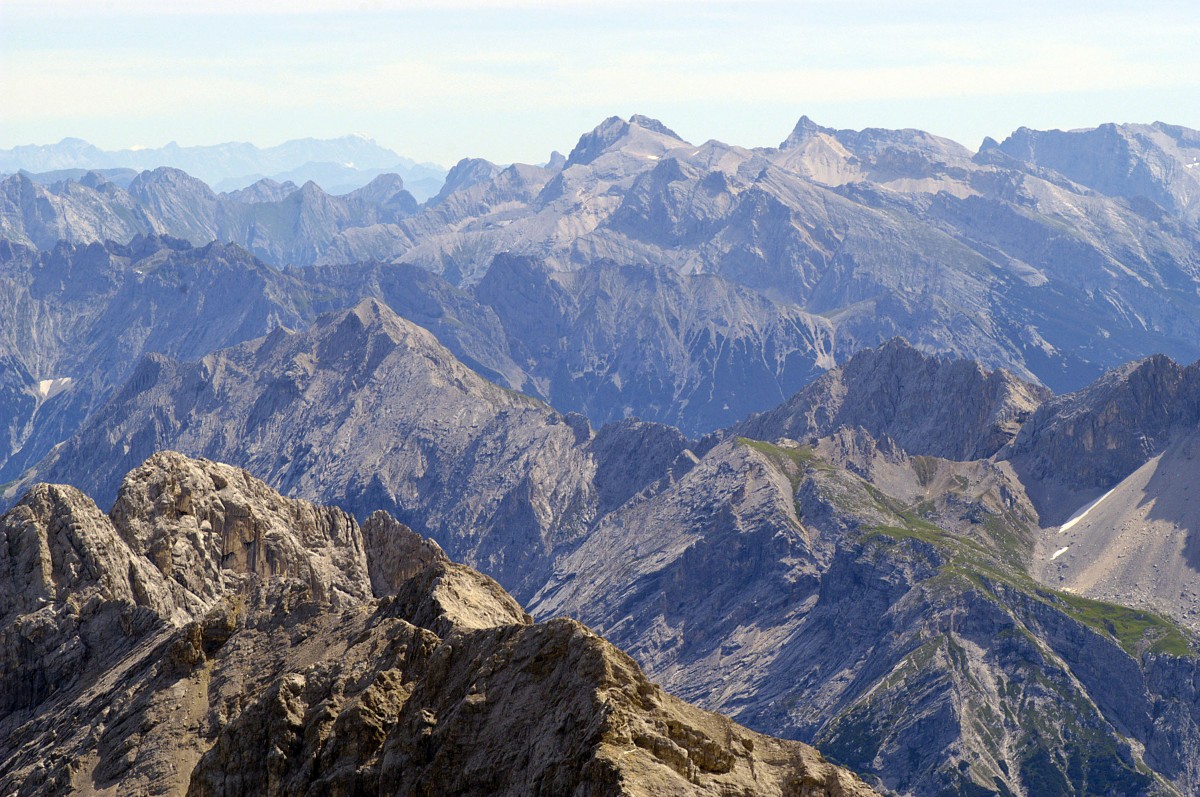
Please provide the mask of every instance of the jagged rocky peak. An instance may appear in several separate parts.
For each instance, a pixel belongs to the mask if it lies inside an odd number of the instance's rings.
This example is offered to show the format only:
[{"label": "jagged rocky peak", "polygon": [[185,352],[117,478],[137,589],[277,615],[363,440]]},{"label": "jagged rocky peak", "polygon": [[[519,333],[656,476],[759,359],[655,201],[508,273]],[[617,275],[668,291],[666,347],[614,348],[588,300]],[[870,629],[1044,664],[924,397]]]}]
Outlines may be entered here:
[{"label": "jagged rocky peak", "polygon": [[829,764],[807,745],[768,738],[669,696],[648,680],[633,660],[574,620],[535,624],[493,580],[448,559],[438,548],[383,513],[373,514],[361,528],[344,512],[282,497],[239,469],[162,451],[130,474],[109,517],[74,489],[40,484],[0,521],[0,744],[0,792],[19,796],[103,792],[146,795],[349,794],[631,795],[808,795],[866,797],[874,793],[853,775]]},{"label": "jagged rocky peak", "polygon": [[435,206],[445,201],[450,195],[484,182],[494,180],[501,170],[496,164],[481,158],[463,158],[449,172],[441,189],[435,197],[429,201],[429,206]]},{"label": "jagged rocky peak", "polygon": [[169,596],[160,593],[153,595],[146,591],[146,569],[132,554],[113,526],[89,498],[77,489],[63,485],[39,484],[30,489],[19,503],[4,516],[1,535],[4,577],[0,581],[0,603],[4,612],[0,619],[10,620],[15,616],[34,612],[47,605],[85,596],[98,598],[92,607],[114,602],[137,603],[139,598],[145,598],[157,608],[167,607]]},{"label": "jagged rocky peak", "polygon": [[[188,241],[165,234],[156,233],[142,234],[138,233],[128,243],[124,244],[110,242],[106,246],[97,244],[92,245],[122,257],[127,257],[133,262],[137,262],[147,257],[165,252],[186,252],[196,248]],[[234,246],[213,241],[210,251],[221,250]],[[239,247],[235,251],[244,252]]]},{"label": "jagged rocky peak", "polygon": [[802,115],[788,137],[779,145],[779,149],[784,150],[800,147],[812,140],[816,136],[821,134],[834,135],[836,130],[819,125],[806,115]]},{"label": "jagged rocky peak", "polygon": [[362,540],[352,517],[344,512],[282,497],[242,469],[203,460],[194,460],[173,452],[159,452],[125,477],[109,517],[132,550],[145,554],[168,579],[176,593],[176,604],[193,611],[200,611],[247,579],[265,580],[282,575],[305,583],[313,599],[338,605],[370,596]]},{"label": "jagged rocky peak", "polygon": [[567,158],[566,166],[591,164],[608,151],[618,150],[627,154],[648,159],[656,159],[668,150],[687,145],[677,134],[657,120],[635,114],[627,121],[615,116],[606,119],[590,132],[582,136]]},{"label": "jagged rocky peak", "polygon": [[1045,388],[1023,381],[1002,369],[988,372],[975,361],[945,358],[922,353],[900,337],[877,348],[860,351],[844,365],[826,373],[777,408],[751,418],[733,428],[734,434],[771,441],[782,437],[809,441],[829,434],[842,427],[861,426],[877,438],[888,436],[909,454],[929,455],[955,460],[969,460],[989,457],[1015,436],[1023,421],[1051,395]]},{"label": "jagged rocky peak", "polygon": [[1192,430],[1200,420],[1200,362],[1185,368],[1164,355],[1156,355],[1115,368],[1082,390],[1046,401],[1032,416],[999,456],[1011,460],[1038,489],[1033,490],[1045,523],[1059,523],[1076,508],[1081,496],[1110,488],[1164,448],[1176,432]]}]

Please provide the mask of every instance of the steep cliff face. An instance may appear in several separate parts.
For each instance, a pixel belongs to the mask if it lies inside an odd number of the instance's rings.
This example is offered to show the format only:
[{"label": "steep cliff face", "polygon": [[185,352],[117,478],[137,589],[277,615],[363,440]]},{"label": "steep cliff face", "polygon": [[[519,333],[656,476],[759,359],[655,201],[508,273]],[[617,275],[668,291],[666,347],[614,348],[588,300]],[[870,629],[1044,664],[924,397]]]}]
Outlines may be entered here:
[{"label": "steep cliff face", "polygon": [[1185,368],[1161,355],[1129,363],[1112,371],[1080,391],[1055,398],[1043,404],[1021,428],[1020,433],[999,453],[1023,474],[1043,516],[1043,525],[1059,525],[1076,509],[1118,483],[1153,456],[1163,451],[1175,435],[1193,429],[1200,420],[1200,363]]},{"label": "steep cliff face", "polygon": [[937,358],[921,353],[900,338],[876,349],[862,351],[842,366],[827,373],[777,407],[733,427],[733,433],[768,441],[781,437],[803,440],[823,437],[843,427],[862,427],[877,437],[888,436],[909,453],[964,461],[989,457],[1011,439],[1031,413],[1051,396],[1044,388],[1025,382],[1002,370],[987,372],[974,361]]},{"label": "steep cliff face", "polygon": [[808,746],[764,737],[668,696],[647,680],[633,661],[575,621],[534,624],[494,581],[448,560],[440,550],[380,512],[361,527],[343,512],[283,498],[239,469],[161,452],[131,473],[110,516],[72,489],[41,484],[0,520],[0,568],[4,569],[3,668],[0,681],[0,790],[20,796],[107,792],[135,795],[363,794],[632,795],[819,795],[855,797],[873,793],[854,776],[829,764]]}]

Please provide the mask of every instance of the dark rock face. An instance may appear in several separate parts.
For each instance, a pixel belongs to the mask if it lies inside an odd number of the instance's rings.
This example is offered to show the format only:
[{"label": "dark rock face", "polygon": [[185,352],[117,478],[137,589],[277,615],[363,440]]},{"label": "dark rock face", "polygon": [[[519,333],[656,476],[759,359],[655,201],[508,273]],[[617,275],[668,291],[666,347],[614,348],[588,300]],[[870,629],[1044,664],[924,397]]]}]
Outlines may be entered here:
[{"label": "dark rock face", "polygon": [[105,790],[144,795],[358,794],[405,795],[437,793],[647,795],[817,795],[861,797],[874,793],[851,774],[830,765],[808,746],[764,737],[671,698],[647,680],[632,660],[576,622],[561,620],[535,625],[495,582],[459,564],[381,512],[361,527],[345,512],[284,498],[236,468],[161,452],[128,476],[110,516],[73,489],[40,484],[0,520],[0,573],[4,612],[0,617],[0,789],[11,795],[53,795]]},{"label": "dark rock face", "polygon": [[1109,489],[1166,448],[1175,435],[1194,429],[1200,422],[1200,363],[1184,368],[1164,356],[1155,356],[1115,369],[1081,391],[1051,399],[1036,410],[1000,455],[1013,463],[1034,489],[1045,525],[1061,523],[1079,505],[1081,496]]},{"label": "dark rock face", "polygon": [[602,426],[587,446],[598,463],[594,480],[600,512],[607,512],[620,506],[647,488],[653,488],[661,479],[684,473],[697,461],[690,449],[691,442],[675,428],[659,424],[630,419]]},{"label": "dark rock face", "polygon": [[189,360],[263,334],[280,325],[299,326],[310,313],[306,287],[299,281],[269,268],[239,248],[214,244],[198,249],[172,238],[135,238],[129,245],[58,246],[47,253],[0,242],[0,304],[5,320],[0,326],[0,389],[12,398],[0,408],[4,445],[0,447],[0,478],[9,482],[44,456],[56,444],[77,430],[81,423],[130,377],[139,358],[152,351]]},{"label": "dark rock face", "polygon": [[677,426],[687,434],[698,435],[721,428],[746,415],[774,405],[833,365],[833,332],[829,323],[713,276],[684,276],[665,269],[600,264],[572,273],[552,273],[538,260],[499,255],[474,291],[477,300],[492,309],[503,324],[516,357],[542,396],[559,409],[580,412],[599,424],[630,416]]},{"label": "dark rock face", "polygon": [[989,457],[1016,435],[1022,424],[1049,396],[1049,392],[1002,371],[986,372],[976,362],[929,357],[898,338],[879,348],[858,353],[843,366],[824,375],[778,407],[735,426],[732,433],[760,440],[774,440],[781,437],[806,440],[824,437],[843,427],[861,427],[877,437],[888,436],[907,452],[964,461]]}]

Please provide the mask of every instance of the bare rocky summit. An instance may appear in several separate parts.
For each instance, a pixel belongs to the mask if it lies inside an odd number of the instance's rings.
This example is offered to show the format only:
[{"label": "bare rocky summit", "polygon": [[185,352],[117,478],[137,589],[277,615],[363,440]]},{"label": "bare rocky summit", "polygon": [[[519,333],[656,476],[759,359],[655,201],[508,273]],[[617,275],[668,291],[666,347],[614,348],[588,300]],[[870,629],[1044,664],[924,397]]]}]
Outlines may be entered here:
[{"label": "bare rocky summit", "polygon": [[539,401],[492,384],[458,362],[429,332],[398,317],[372,298],[348,310],[327,314],[303,334],[279,328],[269,335],[186,364],[155,354],[144,359],[123,390],[96,416],[91,426],[52,454],[39,478],[77,484],[106,503],[115,494],[123,472],[163,447],[232,462],[253,471],[285,493],[338,504],[362,516],[382,507],[424,533],[431,533],[454,554],[504,580],[520,595],[523,584],[539,583],[551,549],[582,534],[595,513],[594,460],[581,445],[592,434],[585,419],[566,417]]},{"label": "bare rocky summit", "polygon": [[975,361],[927,356],[902,339],[895,339],[878,348],[860,352],[843,365],[827,372],[776,408],[733,426],[733,433],[761,440],[784,438],[807,440],[824,437],[842,428],[861,427],[877,437],[890,436],[906,453],[958,460],[982,459],[990,456],[1011,440],[1035,409],[1050,397],[1049,391],[1002,370],[987,372]]},{"label": "bare rocky summit", "polygon": [[342,511],[283,498],[239,469],[164,451],[129,474],[108,516],[73,488],[40,484],[0,520],[3,613],[0,617],[0,791],[6,794],[241,795],[277,794],[710,795],[866,796],[874,793],[852,775],[827,763],[811,747],[762,736],[670,696],[646,679],[634,661],[575,621],[559,620],[535,624],[494,581],[450,560],[437,548],[381,512],[361,526]]}]

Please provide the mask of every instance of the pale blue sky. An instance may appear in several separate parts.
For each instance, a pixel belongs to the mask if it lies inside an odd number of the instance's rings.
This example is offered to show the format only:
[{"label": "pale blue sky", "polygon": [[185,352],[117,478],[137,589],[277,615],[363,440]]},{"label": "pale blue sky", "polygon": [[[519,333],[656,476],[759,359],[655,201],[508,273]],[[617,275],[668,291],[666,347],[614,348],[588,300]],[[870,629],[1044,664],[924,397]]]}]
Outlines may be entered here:
[{"label": "pale blue sky", "polygon": [[363,132],[406,156],[449,164],[466,155],[501,161],[543,162],[551,149],[569,150],[581,134],[609,115],[653,115],[696,143],[712,138],[748,146],[777,145],[802,114],[834,127],[920,127],[976,148],[984,135],[1001,138],[1017,126],[1073,128],[1109,121],[1165,121],[1200,128],[1200,4],[1196,0],[951,2],[944,0],[804,0],[553,2],[549,0],[378,0],[363,2],[252,0],[0,0],[0,147],[80,137],[107,148],[244,141],[268,146],[290,138]]}]

